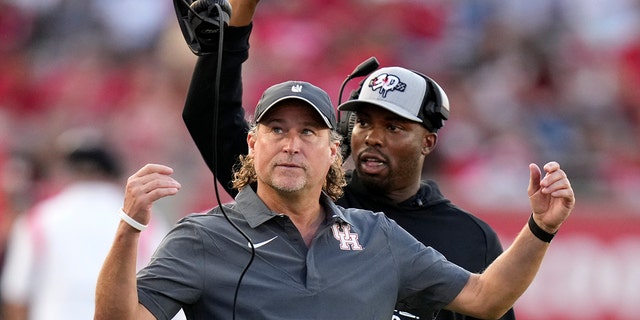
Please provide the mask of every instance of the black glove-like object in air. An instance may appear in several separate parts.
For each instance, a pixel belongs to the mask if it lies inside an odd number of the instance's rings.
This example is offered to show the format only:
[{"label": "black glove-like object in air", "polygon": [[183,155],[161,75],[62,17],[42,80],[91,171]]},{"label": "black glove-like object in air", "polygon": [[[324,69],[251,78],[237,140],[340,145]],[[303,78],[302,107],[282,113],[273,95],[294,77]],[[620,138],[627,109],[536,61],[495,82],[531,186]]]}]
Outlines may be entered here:
[{"label": "black glove-like object in air", "polygon": [[231,13],[231,6],[227,0],[199,0],[192,2],[189,0],[174,0],[174,7],[182,33],[191,51],[197,55],[205,55],[216,51],[218,44],[220,28],[228,26],[229,20]]}]

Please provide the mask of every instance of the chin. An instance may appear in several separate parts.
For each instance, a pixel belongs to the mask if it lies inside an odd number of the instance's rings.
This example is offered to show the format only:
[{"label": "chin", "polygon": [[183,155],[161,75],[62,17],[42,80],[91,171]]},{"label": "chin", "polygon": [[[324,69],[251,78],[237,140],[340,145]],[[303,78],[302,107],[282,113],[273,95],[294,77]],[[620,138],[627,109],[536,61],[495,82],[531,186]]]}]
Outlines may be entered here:
[{"label": "chin", "polygon": [[305,186],[306,182],[304,181],[273,181],[271,185],[273,189],[280,191],[280,192],[291,193],[296,192],[302,190]]},{"label": "chin", "polygon": [[373,192],[378,193],[386,193],[389,188],[390,183],[386,176],[375,175],[363,174],[359,173],[359,177],[362,184],[368,189]]}]

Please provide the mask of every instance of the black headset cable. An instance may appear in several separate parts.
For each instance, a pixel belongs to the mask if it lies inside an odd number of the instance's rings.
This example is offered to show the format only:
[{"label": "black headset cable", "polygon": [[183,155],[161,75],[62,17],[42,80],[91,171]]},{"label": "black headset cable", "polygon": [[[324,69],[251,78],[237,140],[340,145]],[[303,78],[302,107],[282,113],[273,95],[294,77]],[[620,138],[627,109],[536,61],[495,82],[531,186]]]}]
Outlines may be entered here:
[{"label": "black headset cable", "polygon": [[214,163],[213,170],[213,181],[216,198],[221,212],[225,218],[248,242],[251,252],[251,257],[241,274],[236,285],[233,302],[232,320],[236,320],[236,308],[240,285],[247,271],[251,265],[255,257],[255,248],[253,243],[249,236],[238,227],[229,217],[225,211],[220,197],[217,179],[218,160],[217,157],[218,141],[216,132],[218,127],[219,99],[219,94],[221,82],[221,74],[223,50],[224,26],[221,18],[223,13],[221,8],[217,3],[215,6],[218,11],[219,27],[220,25],[218,50],[217,69],[214,88],[214,103],[213,124],[214,124],[212,133],[213,137],[213,159]]}]

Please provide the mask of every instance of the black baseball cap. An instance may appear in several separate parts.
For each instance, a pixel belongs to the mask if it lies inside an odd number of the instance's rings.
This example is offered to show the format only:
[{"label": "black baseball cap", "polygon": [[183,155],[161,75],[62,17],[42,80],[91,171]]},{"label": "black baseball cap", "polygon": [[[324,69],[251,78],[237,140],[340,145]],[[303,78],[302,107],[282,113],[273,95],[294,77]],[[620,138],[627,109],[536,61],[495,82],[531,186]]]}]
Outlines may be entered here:
[{"label": "black baseball cap", "polygon": [[296,99],[301,100],[307,103],[315,109],[321,117],[329,129],[336,129],[337,125],[336,115],[334,107],[329,96],[325,91],[310,83],[302,81],[287,81],[272,86],[265,90],[256,107],[255,116],[255,122],[258,123],[261,119],[273,106],[282,101],[289,99]]}]

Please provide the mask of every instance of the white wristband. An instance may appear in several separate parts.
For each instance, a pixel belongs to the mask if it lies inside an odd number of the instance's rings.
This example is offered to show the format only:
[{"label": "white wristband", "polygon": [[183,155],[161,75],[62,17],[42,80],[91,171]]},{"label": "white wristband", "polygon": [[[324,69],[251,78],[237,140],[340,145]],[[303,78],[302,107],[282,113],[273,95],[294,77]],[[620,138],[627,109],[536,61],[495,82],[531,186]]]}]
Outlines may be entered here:
[{"label": "white wristband", "polygon": [[132,218],[126,213],[121,208],[119,211],[120,218],[126,222],[127,224],[136,229],[140,231],[142,231],[147,228],[147,225],[144,225],[138,222]]}]

